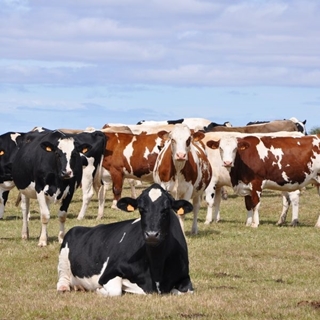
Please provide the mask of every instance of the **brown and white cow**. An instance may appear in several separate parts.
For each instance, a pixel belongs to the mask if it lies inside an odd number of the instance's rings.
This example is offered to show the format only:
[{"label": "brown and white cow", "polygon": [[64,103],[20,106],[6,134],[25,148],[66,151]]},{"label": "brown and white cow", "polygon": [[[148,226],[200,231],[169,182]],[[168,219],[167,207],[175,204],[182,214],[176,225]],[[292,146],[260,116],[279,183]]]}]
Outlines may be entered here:
[{"label": "brown and white cow", "polygon": [[253,133],[266,133],[282,131],[298,131],[298,128],[293,120],[276,120],[275,121],[271,121],[267,123],[253,125],[249,125],[241,127],[235,127],[217,126],[209,127],[205,128],[205,132],[209,132],[224,131],[230,132]]},{"label": "brown and white cow", "polygon": [[156,159],[163,144],[162,140],[157,133],[151,134],[144,132],[140,134],[127,133],[121,132],[117,133],[104,131],[108,141],[106,147],[102,164],[104,169],[102,173],[102,180],[105,185],[112,184],[113,197],[112,208],[117,209],[117,202],[121,196],[123,185],[124,178],[135,179],[148,182],[153,182],[152,170],[153,171]]},{"label": "brown and white cow", "polygon": [[[319,182],[320,166],[320,135],[310,135],[312,136],[292,137],[249,136],[241,138],[232,137],[226,138],[222,138],[216,146],[219,147],[224,166],[230,170],[231,182],[236,193],[245,197],[247,210],[253,210],[253,217],[252,226],[256,228],[259,224],[259,216],[258,211],[260,204],[260,198],[263,189],[268,189],[284,191],[294,191],[302,188],[310,183]],[[315,226],[320,227],[320,216]]]},{"label": "brown and white cow", "polygon": [[[229,171],[223,165],[218,146],[219,139],[230,137],[244,137],[248,135],[243,133],[235,132],[207,132],[202,140],[205,145],[208,159],[209,159],[212,169],[212,177],[209,185],[206,190],[207,212],[205,224],[210,224],[213,220],[217,223],[220,219],[221,189],[225,186],[232,187]],[[283,208],[278,223],[279,225],[284,223],[291,203],[292,203],[292,220],[291,225],[294,226],[298,223],[299,200],[300,190],[290,192],[284,191],[282,192],[283,198]],[[295,136],[300,137],[304,135],[299,132],[281,132],[261,134],[259,135],[282,136]],[[248,212],[246,225],[252,225],[252,212]],[[214,217],[213,214],[213,208],[214,210]]]},{"label": "brown and white cow", "polygon": [[[153,173],[154,182],[158,183],[165,189],[172,193],[175,198],[188,200],[192,199],[194,216],[191,233],[196,235],[198,231],[197,222],[197,218],[201,203],[201,197],[210,182],[212,172],[210,164],[205,151],[205,148],[201,141],[204,137],[204,133],[191,131],[188,126],[181,124],[176,124],[174,129],[169,133],[164,131],[159,133],[160,137],[165,140],[165,144],[158,156]],[[180,217],[181,226],[184,230],[183,221],[183,217]]]}]

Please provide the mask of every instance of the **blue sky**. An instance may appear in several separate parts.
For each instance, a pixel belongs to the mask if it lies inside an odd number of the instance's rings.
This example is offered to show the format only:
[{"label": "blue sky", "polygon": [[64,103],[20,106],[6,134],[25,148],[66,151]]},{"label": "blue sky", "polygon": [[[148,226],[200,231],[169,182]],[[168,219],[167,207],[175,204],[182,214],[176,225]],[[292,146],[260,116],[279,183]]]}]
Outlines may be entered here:
[{"label": "blue sky", "polygon": [[35,0],[0,0],[0,102],[1,132],[14,131],[27,131],[36,126],[83,129],[89,126],[100,128],[106,123],[118,123],[133,124],[142,119],[151,120],[177,119],[185,117],[202,117],[217,122],[229,121],[234,125],[245,125],[248,121],[281,119],[293,117],[307,121],[307,130],[320,125],[320,0],[219,0],[215,1],[183,0],[58,0],[51,1]]}]

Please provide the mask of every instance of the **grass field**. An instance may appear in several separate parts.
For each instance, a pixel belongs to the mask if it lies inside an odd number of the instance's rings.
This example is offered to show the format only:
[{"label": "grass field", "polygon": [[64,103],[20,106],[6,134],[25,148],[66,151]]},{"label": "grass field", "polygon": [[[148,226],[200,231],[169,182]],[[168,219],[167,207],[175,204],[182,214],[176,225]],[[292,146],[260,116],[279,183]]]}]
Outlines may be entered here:
[{"label": "grass field", "polygon": [[[314,188],[309,187],[303,193],[300,200],[300,225],[294,229],[288,225],[279,228],[276,224],[281,208],[282,199],[279,192],[265,191],[262,197],[262,204],[260,208],[260,226],[256,229],[245,226],[246,213],[243,198],[234,196],[230,188],[228,200],[222,202],[221,211],[222,221],[217,224],[204,225],[206,210],[204,202],[199,217],[199,235],[190,236],[191,222],[191,213],[186,218],[185,225],[189,252],[190,274],[195,290],[194,294],[181,296],[157,295],[139,296],[128,294],[115,298],[103,298],[91,292],[75,292],[60,294],[56,293],[57,269],[59,246],[57,241],[58,227],[57,214],[57,205],[53,205],[51,209],[52,213],[48,228],[49,236],[48,246],[43,248],[37,246],[40,229],[38,206],[36,200],[32,201],[31,219],[29,223],[30,237],[28,241],[21,240],[21,230],[22,224],[20,208],[15,207],[16,189],[10,194],[4,218],[0,223],[0,319],[94,319],[98,320],[109,319],[320,319],[320,230],[314,227],[319,213],[320,199]],[[83,221],[78,221],[76,217],[81,206],[81,191],[78,190],[70,206],[66,226],[67,230],[76,225],[96,226],[97,203],[95,196]],[[106,223],[138,216],[138,212],[128,213],[111,209],[111,193],[107,197],[105,216],[101,222]],[[123,195],[129,195],[129,188],[125,187]]]}]

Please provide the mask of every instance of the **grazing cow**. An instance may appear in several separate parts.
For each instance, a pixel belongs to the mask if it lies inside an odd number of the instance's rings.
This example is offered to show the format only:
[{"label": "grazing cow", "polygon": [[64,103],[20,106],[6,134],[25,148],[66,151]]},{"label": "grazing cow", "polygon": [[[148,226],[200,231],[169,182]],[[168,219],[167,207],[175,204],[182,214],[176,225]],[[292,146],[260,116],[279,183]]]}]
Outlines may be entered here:
[{"label": "grazing cow", "polygon": [[42,227],[38,245],[43,246],[47,246],[47,227],[50,217],[50,213],[49,206],[51,202],[62,201],[58,215],[60,223],[60,230],[58,236],[59,242],[62,242],[64,234],[64,224],[66,219],[67,211],[75,190],[80,184],[82,176],[82,164],[80,152],[85,153],[91,149],[91,145],[86,143],[82,144],[77,143],[72,135],[63,133],[59,131],[45,131],[40,133],[36,132],[32,133],[28,133],[28,137],[22,144],[16,156],[12,166],[13,180],[21,195],[21,206],[23,218],[22,239],[29,239],[28,224],[29,203],[31,198],[38,200],[40,211]]},{"label": "grazing cow", "polygon": [[96,292],[105,296],[119,296],[124,292],[140,294],[156,293],[161,294],[172,293],[177,294],[193,292],[193,289],[189,274],[188,250],[186,241],[175,213],[182,214],[192,211],[192,205],[186,200],[174,200],[172,196],[157,184],[152,184],[149,188],[145,189],[137,199],[126,197],[118,201],[119,208],[125,211],[139,210],[141,218],[129,220],[108,224],[103,224],[93,227],[74,227],[67,232],[60,249],[58,268],[58,276],[57,291],[62,292],[80,289]]},{"label": "grazing cow", "polygon": [[[202,194],[209,184],[212,174],[211,167],[205,151],[205,148],[201,141],[204,137],[204,133],[200,132],[196,132],[192,133],[188,126],[181,124],[177,124],[171,132],[159,132],[159,136],[166,141],[164,146],[158,156],[153,173],[154,182],[161,184],[165,189],[173,193],[176,199],[183,199],[188,200],[192,199],[194,208],[193,211],[194,215],[191,233],[196,235],[198,231],[197,222],[198,212],[200,208]],[[180,219],[181,225],[184,230],[183,219]]]},{"label": "grazing cow", "polygon": [[298,129],[294,122],[290,120],[274,120],[276,121],[271,121],[268,123],[252,125],[249,125],[241,127],[232,127],[220,126],[210,127],[206,128],[205,132],[209,132],[224,131],[230,132],[253,133],[266,133],[284,131],[298,131]]},{"label": "grazing cow", "polygon": [[[253,215],[252,226],[256,228],[259,224],[259,216],[258,211],[260,204],[260,197],[263,189],[268,189],[284,191],[294,191],[302,188],[310,183],[319,182],[318,176],[320,172],[320,135],[311,135],[313,136],[291,137],[249,136],[241,138],[231,137],[227,138],[223,138],[217,143],[215,147],[219,147],[224,166],[230,170],[231,182],[236,193],[245,197],[246,206],[248,211],[253,209]],[[315,226],[320,226],[320,218]]]},{"label": "grazing cow", "polygon": [[112,183],[112,189],[114,197],[112,204],[112,208],[116,209],[117,207],[116,203],[121,198],[124,178],[135,179],[152,183],[153,179],[152,173],[156,159],[163,144],[157,133],[151,134],[144,132],[139,134],[104,132],[108,140],[105,151],[102,165],[104,169],[102,173],[102,179],[105,185]]},{"label": "grazing cow", "polygon": [[[220,139],[228,137],[244,137],[249,135],[237,132],[208,132],[202,141],[205,145],[208,158],[212,168],[212,177],[209,185],[206,190],[207,212],[205,224],[210,224],[213,220],[213,206],[214,208],[214,222],[219,222],[220,218],[221,189],[225,186],[233,187],[232,186],[230,175],[228,170],[223,165],[219,150],[217,147]],[[283,190],[283,208],[278,223],[279,225],[284,223],[291,202],[293,206],[292,213],[292,225],[295,226],[298,221],[299,199],[300,190],[289,192]],[[276,133],[262,134],[259,135],[282,136],[295,136],[300,137],[304,134],[297,132],[274,132]],[[252,212],[248,212],[248,215],[246,225],[252,225]]]},{"label": "grazing cow", "polygon": [[[305,135],[307,135],[306,126],[306,121],[308,120],[300,121],[295,117],[291,117],[293,118],[288,119],[294,123],[297,129],[297,131],[303,133]],[[251,122],[247,123],[247,127],[249,125],[257,125],[261,124],[270,123],[270,121],[254,121],[256,122]]]}]

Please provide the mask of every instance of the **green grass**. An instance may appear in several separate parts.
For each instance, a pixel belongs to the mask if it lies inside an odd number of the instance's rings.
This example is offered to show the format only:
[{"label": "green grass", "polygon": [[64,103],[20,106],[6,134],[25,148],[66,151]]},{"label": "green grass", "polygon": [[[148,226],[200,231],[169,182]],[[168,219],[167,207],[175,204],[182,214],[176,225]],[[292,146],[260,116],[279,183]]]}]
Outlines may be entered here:
[{"label": "green grass", "polygon": [[[32,201],[32,217],[29,223],[30,239],[26,241],[21,240],[21,230],[22,224],[20,208],[15,207],[16,191],[10,194],[4,218],[0,223],[0,272],[0,319],[179,319],[320,319],[320,254],[320,230],[314,227],[319,214],[318,208],[320,200],[314,188],[309,187],[303,193],[300,200],[299,226],[295,228],[289,226],[277,227],[276,223],[281,209],[282,198],[279,192],[264,191],[260,211],[260,226],[256,229],[245,226],[246,214],[243,198],[234,196],[229,188],[229,200],[221,202],[221,220],[218,224],[204,225],[206,210],[204,202],[199,217],[199,234],[195,236],[190,235],[192,215],[188,215],[185,221],[186,235],[189,249],[190,273],[195,290],[194,295],[173,296],[169,295],[161,296],[156,295],[140,296],[128,294],[115,298],[103,298],[91,292],[74,292],[62,294],[56,293],[57,269],[59,246],[57,240],[58,224],[56,212],[59,206],[53,205],[51,209],[52,213],[48,228],[49,238],[48,246],[43,248],[37,246],[40,229],[38,206],[36,200]],[[93,199],[84,220],[79,222],[76,218],[81,206],[81,191],[78,190],[70,206],[66,226],[67,230],[76,225],[96,226],[97,200]],[[105,223],[136,217],[138,213],[128,213],[111,209],[111,193],[107,197],[105,216],[101,222]],[[129,195],[129,188],[125,187],[123,195]]]}]

